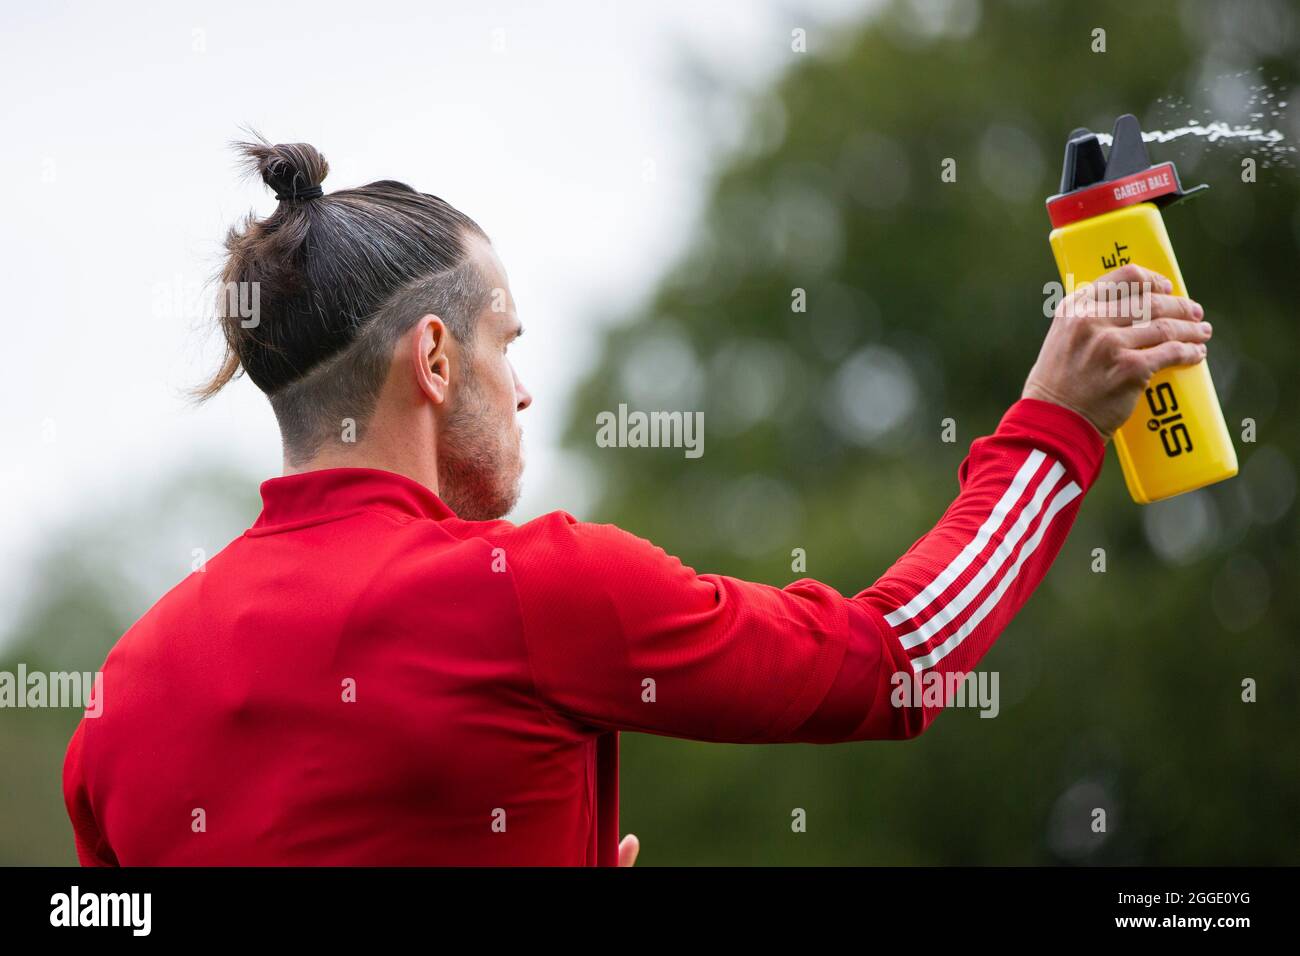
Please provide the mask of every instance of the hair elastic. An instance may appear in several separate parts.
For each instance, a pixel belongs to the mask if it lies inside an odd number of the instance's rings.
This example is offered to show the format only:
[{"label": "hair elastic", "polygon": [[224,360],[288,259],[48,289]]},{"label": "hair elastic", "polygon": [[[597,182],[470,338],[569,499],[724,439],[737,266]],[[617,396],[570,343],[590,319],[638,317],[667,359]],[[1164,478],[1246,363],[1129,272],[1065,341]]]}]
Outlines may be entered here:
[{"label": "hair elastic", "polygon": [[288,202],[300,201],[318,198],[323,195],[323,189],[318,185],[299,191],[295,191],[288,194],[276,193],[275,198],[282,202],[290,201]]}]

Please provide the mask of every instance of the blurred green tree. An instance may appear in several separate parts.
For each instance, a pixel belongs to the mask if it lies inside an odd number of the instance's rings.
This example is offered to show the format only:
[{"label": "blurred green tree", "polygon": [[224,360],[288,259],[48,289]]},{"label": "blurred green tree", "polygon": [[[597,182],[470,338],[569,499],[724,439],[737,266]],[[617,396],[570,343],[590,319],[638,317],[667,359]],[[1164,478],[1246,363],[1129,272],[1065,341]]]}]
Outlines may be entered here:
[{"label": "blurred green tree", "polygon": [[[252,523],[260,508],[255,480],[209,461],[145,489],[133,498],[115,501],[92,517],[78,516],[51,536],[52,546],[33,563],[32,587],[0,651],[0,670],[15,674],[21,662],[29,673],[57,671],[95,672],[115,642],[163,593],[190,573],[195,560],[208,558]],[[0,865],[73,865],[77,863],[71,828],[62,797],[62,766],[67,744],[82,714],[79,708],[0,709]]]},{"label": "blurred green tree", "polygon": [[[1299,62],[1295,8],[1260,2],[1229,16],[1212,4],[896,3],[856,31],[808,31],[808,53],[752,104],[743,146],[720,162],[698,228],[651,298],[606,334],[597,364],[575,399],[566,441],[599,478],[595,515],[650,539],[695,567],[783,585],[794,579],[792,550],[805,549],[807,573],[852,594],[865,587],[937,520],[956,492],[956,469],[972,439],[988,432],[1019,392],[1046,329],[1045,283],[1056,281],[1043,200],[1056,189],[1065,137],[1077,125],[1108,132],[1116,115],[1134,111],[1148,130],[1216,119],[1284,127]],[[1051,575],[982,665],[1001,673],[1002,713],[995,721],[953,711],[913,743],[734,748],[626,734],[623,765],[623,828],[642,837],[642,863],[1171,864],[1294,863],[1300,856],[1300,745],[1296,738],[1297,633],[1295,490],[1297,178],[1290,152],[1225,146],[1190,137],[1150,149],[1211,191],[1165,216],[1187,281],[1217,327],[1209,361],[1230,426],[1253,418],[1258,440],[1237,445],[1243,469],[1237,480],[1144,509],[1129,502],[1113,453]],[[679,451],[596,447],[596,414],[619,407],[705,411],[705,455],[685,461]],[[1107,833],[1091,832],[1093,807],[1107,808]],[[1258,703],[1241,702],[1243,679],[1259,682]],[[1243,182],[1241,160],[1256,157],[1258,181]],[[807,833],[791,832],[795,808],[807,811]],[[956,426],[957,444],[939,440],[945,418]],[[1105,549],[1106,572],[1093,572],[1096,549]],[[1094,52],[1095,28],[1105,29],[1105,52]]]},{"label": "blurred green tree", "polygon": [[[1042,337],[1044,284],[1055,279],[1042,200],[1054,188],[1063,137],[1078,124],[1106,130],[1117,114],[1136,111],[1146,128],[1175,125],[1225,101],[1278,126],[1270,113],[1297,83],[1296,17],[1283,4],[1261,3],[1223,13],[1212,3],[1161,4],[896,3],[858,30],[809,31],[809,52],[753,104],[744,148],[721,164],[692,245],[646,305],[607,335],[598,364],[576,398],[567,442],[601,480],[596,516],[648,537],[697,567],[784,585],[795,547],[807,551],[807,572],[851,594],[864,587],[934,522],[956,491],[955,471],[971,439],[989,431],[1018,392]],[[1239,153],[1194,139],[1151,148],[1212,191],[1166,216],[1187,282],[1217,325],[1210,361],[1229,422],[1256,421],[1258,442],[1238,445],[1243,474],[1223,485],[1144,509],[1129,502],[1113,457],[1048,581],[992,652],[986,666],[1001,672],[1002,715],[989,721],[970,711],[948,713],[919,741],[819,747],[729,747],[625,735],[623,822],[643,838],[642,863],[1295,863],[1298,853],[1297,649],[1295,312],[1290,286],[1297,259],[1297,176],[1285,153],[1260,154],[1258,182],[1241,182]],[[33,590],[0,656],[0,668],[95,670],[126,627],[189,570],[195,546],[214,551],[252,522],[259,508],[251,478],[204,466],[62,532],[32,573]],[[79,714],[65,709],[0,713],[0,865],[75,862],[59,784],[63,753]],[[623,402],[638,408],[704,409],[708,442],[698,461],[669,450],[596,448],[594,416]],[[1087,828],[1093,806],[1108,807],[1108,833],[1100,838]],[[1240,703],[1241,679],[1259,681],[1259,703]],[[958,444],[939,441],[942,419],[954,419]],[[808,812],[807,833],[790,831],[795,808]],[[1106,28],[1107,53],[1090,51],[1095,28]],[[1092,573],[1094,548],[1106,549],[1107,573]],[[956,182],[941,181],[944,159],[956,160]]]}]

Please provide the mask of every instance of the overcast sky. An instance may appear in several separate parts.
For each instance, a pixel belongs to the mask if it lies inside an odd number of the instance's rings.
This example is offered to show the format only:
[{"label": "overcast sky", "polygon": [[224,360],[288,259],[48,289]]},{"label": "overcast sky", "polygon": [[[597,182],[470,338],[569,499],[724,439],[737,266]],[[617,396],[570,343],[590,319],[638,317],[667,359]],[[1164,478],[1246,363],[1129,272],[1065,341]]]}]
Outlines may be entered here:
[{"label": "overcast sky", "polygon": [[766,6],[750,2],[563,3],[325,2],[296,5],[212,1],[133,3],[131,14],[97,3],[6,5],[0,39],[6,149],[0,152],[0,176],[8,186],[0,240],[8,307],[1,403],[12,423],[0,464],[0,631],[6,626],[33,552],[50,536],[196,461],[225,458],[259,480],[280,471],[275,423],[261,394],[245,379],[199,410],[182,395],[218,363],[219,340],[207,331],[211,305],[201,286],[219,268],[224,230],[250,210],[266,215],[275,203],[260,182],[238,180],[227,144],[249,123],[275,142],[312,142],[331,162],[326,191],[393,177],[442,196],[478,220],[498,245],[528,333],[511,354],[536,403],[524,418],[529,468],[516,520],[559,507],[581,513],[585,498],[579,474],[564,463],[556,446],[570,389],[594,357],[595,329],[626,314],[670,264],[694,221],[708,169],[735,134],[743,98],[702,99],[683,76],[714,75],[742,95],[790,64],[790,29],[807,28],[813,53],[835,19],[859,16],[871,3],[825,0]]}]

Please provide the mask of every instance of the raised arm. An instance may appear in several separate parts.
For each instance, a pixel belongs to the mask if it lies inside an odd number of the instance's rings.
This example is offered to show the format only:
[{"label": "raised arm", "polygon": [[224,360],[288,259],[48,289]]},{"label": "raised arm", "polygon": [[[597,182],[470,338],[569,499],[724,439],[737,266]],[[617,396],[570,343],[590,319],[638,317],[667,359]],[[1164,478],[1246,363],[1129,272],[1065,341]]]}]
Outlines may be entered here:
[{"label": "raised arm", "polygon": [[[869,697],[845,679],[836,683],[812,718],[795,736],[808,740],[846,740],[914,736],[927,726],[944,704],[935,705],[932,690],[950,691],[961,676],[971,672],[1046,575],[1070,530],[1084,495],[1099,474],[1104,452],[1103,436],[1078,413],[1037,399],[1023,399],[1010,408],[993,434],[976,440],[959,470],[960,494],[935,527],[915,543],[879,580],[851,600],[860,616],[850,635],[843,672],[850,674],[876,670]],[[870,699],[866,714],[854,710]]]},{"label": "raised arm", "polygon": [[871,586],[850,599],[811,579],[781,589],[714,574],[699,574],[649,543],[609,525],[588,525],[558,514],[520,528],[514,574],[537,691],[553,710],[592,727],[641,731],[704,740],[743,742],[825,742],[912,736],[926,728],[942,705],[892,702],[898,682],[937,673],[946,676],[970,673],[1046,574],[1101,466],[1105,439],[1126,420],[1149,376],[1164,367],[1201,361],[1209,333],[1194,302],[1169,295],[1167,280],[1131,265],[1078,290],[1058,310],[1020,400],[1010,408],[992,435],[976,440],[958,471],[960,493],[941,519]]}]

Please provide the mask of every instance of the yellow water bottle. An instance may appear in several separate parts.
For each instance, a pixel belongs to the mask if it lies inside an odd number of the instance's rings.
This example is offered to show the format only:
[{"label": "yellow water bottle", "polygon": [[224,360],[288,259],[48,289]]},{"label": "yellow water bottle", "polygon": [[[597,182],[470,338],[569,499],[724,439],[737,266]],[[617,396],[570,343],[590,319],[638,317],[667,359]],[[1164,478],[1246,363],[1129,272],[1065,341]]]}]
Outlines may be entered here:
[{"label": "yellow water bottle", "polygon": [[[1200,186],[1184,191],[1172,162],[1151,166],[1136,117],[1127,114],[1116,121],[1109,156],[1104,155],[1097,136],[1084,128],[1073,131],[1067,145],[1060,193],[1046,201],[1052,228],[1049,239],[1066,293],[1130,261],[1169,277],[1175,295],[1188,295],[1158,207],[1162,207],[1208,187]],[[1152,376],[1132,415],[1113,436],[1128,491],[1137,503],[1147,504],[1215,483],[1238,474],[1237,460],[1206,361],[1193,365],[1166,369]]]}]

